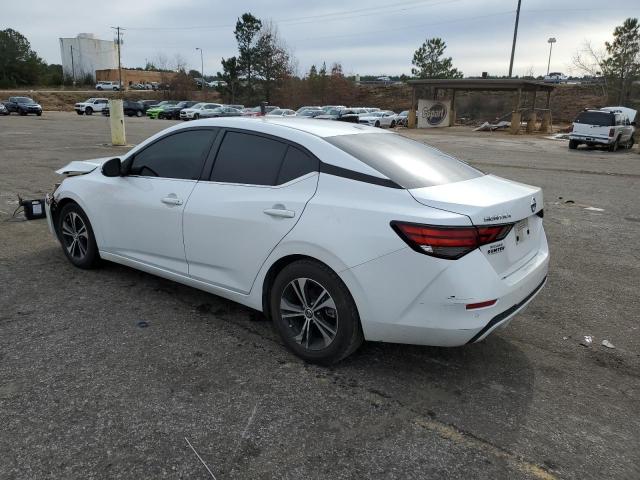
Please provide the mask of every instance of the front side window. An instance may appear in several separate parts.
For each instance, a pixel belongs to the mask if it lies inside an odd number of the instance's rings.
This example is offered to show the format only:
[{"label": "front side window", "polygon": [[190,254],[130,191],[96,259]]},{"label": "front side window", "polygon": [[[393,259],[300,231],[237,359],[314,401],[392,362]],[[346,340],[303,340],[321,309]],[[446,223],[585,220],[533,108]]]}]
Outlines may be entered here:
[{"label": "front side window", "polygon": [[213,129],[204,129],[200,130],[190,130],[178,133],[162,138],[135,155],[130,169],[130,175],[196,180],[199,178],[205,160],[217,131]]},{"label": "front side window", "polygon": [[472,179],[483,175],[483,173],[467,164],[436,149],[397,134],[385,133],[361,133],[326,137],[325,140],[383,174],[401,187],[409,189],[434,186]]}]

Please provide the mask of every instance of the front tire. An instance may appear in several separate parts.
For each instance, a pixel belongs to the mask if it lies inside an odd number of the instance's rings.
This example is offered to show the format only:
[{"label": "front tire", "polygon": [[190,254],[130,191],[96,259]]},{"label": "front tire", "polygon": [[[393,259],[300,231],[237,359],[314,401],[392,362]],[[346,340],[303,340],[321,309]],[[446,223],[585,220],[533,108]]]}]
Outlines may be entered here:
[{"label": "front tire", "polygon": [[61,210],[57,220],[58,235],[67,259],[76,267],[84,269],[90,269],[96,267],[100,259],[94,233],[90,223],[86,214],[78,204],[74,203],[68,203]]},{"label": "front tire", "polygon": [[86,115],[92,115],[93,113],[93,109],[91,107],[87,107],[85,110]]},{"label": "front tire", "polygon": [[79,110],[77,112],[78,115],[84,115],[84,112]]},{"label": "front tire", "polygon": [[305,361],[327,365],[337,362],[354,352],[363,343],[363,335],[356,306],[347,288],[339,277],[325,265],[312,260],[299,260],[288,265],[279,273],[272,285],[269,298],[269,306],[272,319],[286,346]]},{"label": "front tire", "polygon": [[142,111],[138,111],[140,110],[136,111],[136,117],[142,117],[143,114]]},{"label": "front tire", "polygon": [[569,149],[573,149],[571,150],[577,149],[579,142],[576,140],[569,140]]}]

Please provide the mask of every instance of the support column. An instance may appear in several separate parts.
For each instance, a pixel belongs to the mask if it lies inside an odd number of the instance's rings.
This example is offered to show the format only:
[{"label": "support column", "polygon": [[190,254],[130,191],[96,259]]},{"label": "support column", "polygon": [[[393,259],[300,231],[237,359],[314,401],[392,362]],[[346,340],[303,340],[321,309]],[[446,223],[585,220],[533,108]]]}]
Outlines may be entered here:
[{"label": "support column", "polygon": [[511,119],[510,134],[519,134],[520,132],[521,113],[520,110],[522,90],[518,89],[516,94],[514,98],[512,115]]},{"label": "support column", "polygon": [[532,110],[527,122],[526,132],[529,134],[534,132],[535,130],[537,119],[536,104],[536,100],[537,90],[534,90],[533,93],[532,106]]},{"label": "support column", "polygon": [[456,90],[452,89],[451,99],[450,112],[449,125],[450,127],[455,125],[456,117],[456,110],[455,106]]},{"label": "support column", "polygon": [[551,92],[550,89],[547,93],[547,98],[546,103],[545,110],[542,116],[541,126],[539,131],[543,133],[552,133],[552,120],[550,108],[550,96]]},{"label": "support column", "polygon": [[126,146],[126,140],[124,120],[123,103],[123,99],[113,99],[109,101],[110,124],[112,143],[115,146]]},{"label": "support column", "polygon": [[411,107],[409,111],[407,122],[407,128],[417,128],[416,101],[416,89],[415,85],[412,89]]}]

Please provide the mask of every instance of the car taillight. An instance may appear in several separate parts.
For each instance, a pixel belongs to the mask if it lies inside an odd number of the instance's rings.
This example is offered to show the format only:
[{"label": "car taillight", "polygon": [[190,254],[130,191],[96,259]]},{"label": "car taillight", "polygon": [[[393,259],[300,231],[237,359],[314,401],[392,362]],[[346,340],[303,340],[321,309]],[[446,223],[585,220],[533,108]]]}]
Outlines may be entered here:
[{"label": "car taillight", "polygon": [[391,225],[398,235],[413,249],[418,252],[435,257],[447,259],[458,259],[482,245],[505,239],[514,224],[511,224],[477,227],[473,226],[466,227],[448,226],[435,226],[393,221]]},{"label": "car taillight", "polygon": [[609,137],[613,137],[615,134],[615,129],[613,128],[612,127],[609,131]]}]

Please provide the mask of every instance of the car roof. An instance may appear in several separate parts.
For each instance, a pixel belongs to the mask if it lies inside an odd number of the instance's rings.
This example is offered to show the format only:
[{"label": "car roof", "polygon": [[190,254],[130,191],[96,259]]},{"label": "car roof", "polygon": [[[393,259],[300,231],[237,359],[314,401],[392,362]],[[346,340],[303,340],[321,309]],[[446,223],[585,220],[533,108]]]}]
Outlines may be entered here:
[{"label": "car roof", "polygon": [[[275,116],[268,117],[234,117],[206,119],[197,121],[199,126],[212,126],[234,128],[239,128],[267,133],[277,133],[278,129],[284,133],[288,130],[298,130],[322,138],[340,135],[344,135],[368,133],[390,133],[376,128],[360,125],[356,123],[311,119],[296,117],[287,118]],[[175,128],[187,128],[190,126],[195,126],[196,121],[179,125]]]}]

